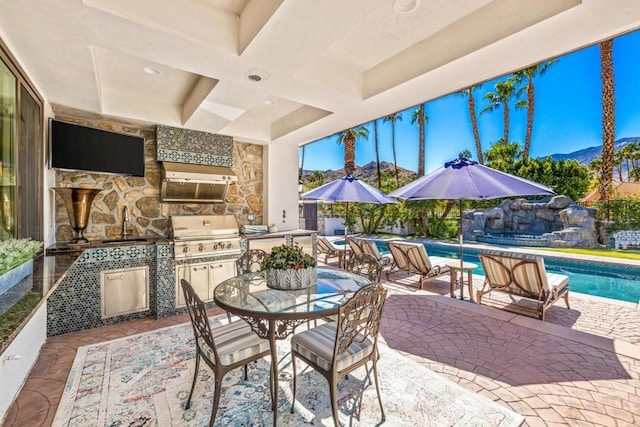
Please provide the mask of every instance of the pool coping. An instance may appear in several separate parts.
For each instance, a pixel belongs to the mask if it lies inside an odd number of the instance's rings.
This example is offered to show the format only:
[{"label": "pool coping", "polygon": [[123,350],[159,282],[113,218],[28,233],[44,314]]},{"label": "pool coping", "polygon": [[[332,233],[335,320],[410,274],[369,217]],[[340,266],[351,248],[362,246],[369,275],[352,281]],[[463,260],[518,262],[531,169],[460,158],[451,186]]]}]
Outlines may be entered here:
[{"label": "pool coping", "polygon": [[[510,247],[484,244],[475,242],[468,242],[464,241],[463,249],[471,249],[475,251],[488,250],[503,250],[512,252],[536,255],[546,258],[569,262],[583,261],[595,264],[609,265],[640,270],[640,261],[610,257],[593,256],[581,254],[575,254],[550,252],[545,250],[539,250],[529,247]],[[391,237],[383,237],[371,235],[358,235],[362,238],[385,242],[397,240],[401,240],[420,243],[443,248],[450,250],[459,248],[459,243],[447,242],[425,238]],[[612,302],[619,305],[631,307],[640,311],[640,300],[636,302],[626,301],[572,291],[583,296],[602,300],[607,303]],[[334,240],[343,239],[345,236],[337,236]]]},{"label": "pool coping", "polygon": [[[465,241],[463,245],[463,249],[485,250],[503,250],[511,252],[522,253],[537,255],[547,258],[552,258],[561,260],[574,261],[578,260],[601,264],[617,265],[623,267],[636,268],[640,269],[640,260],[633,260],[620,258],[556,252],[545,250],[538,248],[521,246],[517,247],[511,246],[492,245],[469,241]],[[397,237],[387,238],[376,236],[360,236],[362,237],[385,242],[396,240],[403,240],[436,246],[440,246],[449,249],[459,249],[459,243],[446,242],[438,240],[433,240],[425,238],[417,238]]]}]

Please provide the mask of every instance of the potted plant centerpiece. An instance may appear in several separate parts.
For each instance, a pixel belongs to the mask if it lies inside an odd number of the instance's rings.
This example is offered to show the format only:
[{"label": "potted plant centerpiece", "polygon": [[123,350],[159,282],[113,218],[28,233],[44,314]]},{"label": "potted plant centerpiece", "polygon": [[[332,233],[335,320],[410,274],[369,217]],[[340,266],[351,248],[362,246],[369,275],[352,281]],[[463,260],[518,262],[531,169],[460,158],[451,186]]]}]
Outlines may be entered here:
[{"label": "potted plant centerpiece", "polygon": [[29,239],[12,239],[0,241],[0,295],[10,289],[27,276],[33,272],[33,257],[42,249],[43,243]]},{"label": "potted plant centerpiece", "polygon": [[315,285],[317,280],[316,262],[313,257],[303,252],[301,247],[297,242],[293,246],[283,245],[273,247],[270,253],[266,255],[261,264],[261,271],[266,280],[268,286],[275,289],[281,289],[288,290],[301,289]]}]

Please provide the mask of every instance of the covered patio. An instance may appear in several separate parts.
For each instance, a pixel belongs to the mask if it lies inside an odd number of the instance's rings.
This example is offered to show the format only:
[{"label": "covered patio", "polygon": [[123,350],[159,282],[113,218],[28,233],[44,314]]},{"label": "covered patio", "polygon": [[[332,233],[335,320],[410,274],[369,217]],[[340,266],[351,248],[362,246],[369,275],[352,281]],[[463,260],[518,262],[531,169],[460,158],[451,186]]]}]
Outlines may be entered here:
[{"label": "covered patio", "polygon": [[[450,298],[448,276],[426,281],[423,291],[403,285],[403,279],[384,283],[389,292],[382,323],[381,339],[392,349],[433,371],[524,416],[527,426],[560,425],[602,425],[631,426],[640,424],[640,312],[634,304],[572,293],[570,311],[562,305],[550,307],[546,322]],[[7,415],[5,426],[47,426],[52,423],[77,347],[186,322],[188,318],[184,315],[158,320],[150,318],[49,338],[22,391]],[[481,286],[483,277],[474,275],[474,286]],[[214,309],[211,314],[218,314],[221,309]]]}]

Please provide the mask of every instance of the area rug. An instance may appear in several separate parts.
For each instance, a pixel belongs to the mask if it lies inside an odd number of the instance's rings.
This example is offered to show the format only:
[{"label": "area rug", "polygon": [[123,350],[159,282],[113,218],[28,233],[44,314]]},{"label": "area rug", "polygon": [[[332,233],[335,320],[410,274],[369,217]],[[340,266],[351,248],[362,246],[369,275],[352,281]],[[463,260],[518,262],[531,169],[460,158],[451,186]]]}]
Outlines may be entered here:
[{"label": "area rug", "polygon": [[[192,327],[188,323],[124,338],[79,348],[52,426],[208,426],[213,394],[213,378],[210,370],[202,362],[190,410],[184,410],[195,366]],[[386,417],[386,426],[518,426],[524,421],[522,416],[460,386],[381,345],[379,363],[379,378]],[[269,388],[269,360],[265,359],[249,365],[249,380],[244,382],[241,368],[224,377],[221,401],[216,420],[216,426],[269,426],[273,424]],[[280,366],[279,416],[278,426],[333,425],[327,381],[312,369],[299,364],[299,385],[294,414],[290,414],[292,398],[292,374],[289,351],[289,341],[278,341]],[[352,426],[372,426],[380,423],[380,413],[374,385],[368,383],[365,369],[361,368],[341,381],[339,388],[340,424]],[[226,323],[226,316],[211,317],[212,325]]]}]

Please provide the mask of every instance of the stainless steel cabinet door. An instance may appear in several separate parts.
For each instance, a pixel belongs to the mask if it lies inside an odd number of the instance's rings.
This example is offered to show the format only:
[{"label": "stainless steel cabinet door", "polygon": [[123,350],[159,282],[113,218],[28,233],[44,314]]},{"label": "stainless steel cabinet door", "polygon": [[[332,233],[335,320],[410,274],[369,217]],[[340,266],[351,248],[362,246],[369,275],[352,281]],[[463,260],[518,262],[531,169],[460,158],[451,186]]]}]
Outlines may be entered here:
[{"label": "stainless steel cabinet door", "polygon": [[101,294],[101,319],[147,310],[149,309],[149,266],[103,271],[100,274]]},{"label": "stainless steel cabinet door", "polygon": [[204,301],[211,299],[209,295],[209,263],[200,263],[196,264],[187,264],[176,266],[176,302],[177,306],[181,307],[185,305],[184,294],[180,283],[182,279],[186,279],[192,286],[200,298]]},{"label": "stainless steel cabinet door", "polygon": [[209,294],[208,298],[212,301],[214,294],[214,290],[216,286],[225,280],[232,277],[236,276],[236,265],[235,260],[223,260],[209,263]]}]

